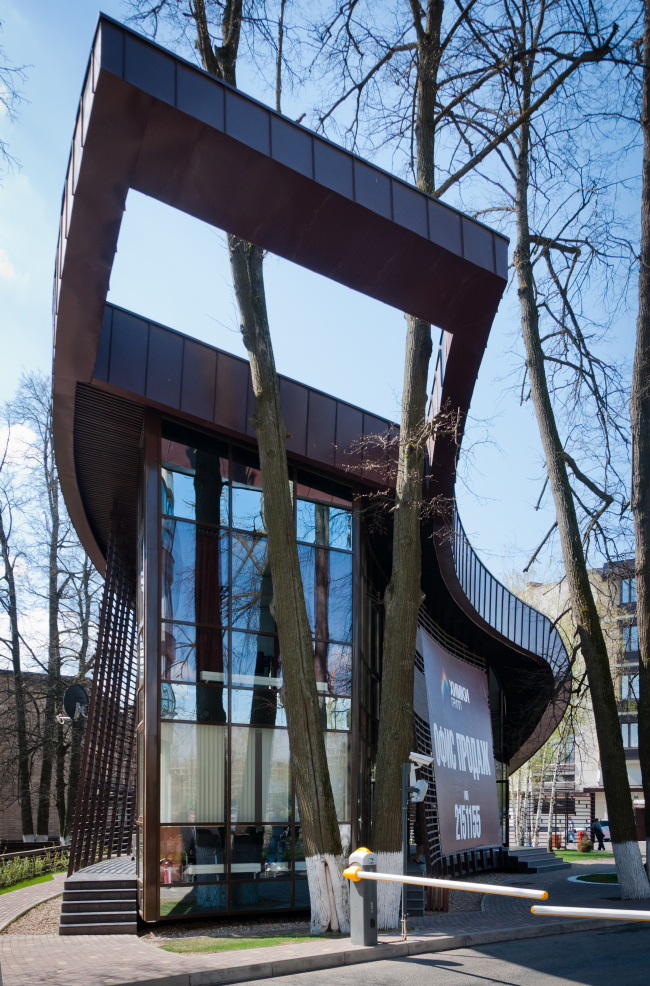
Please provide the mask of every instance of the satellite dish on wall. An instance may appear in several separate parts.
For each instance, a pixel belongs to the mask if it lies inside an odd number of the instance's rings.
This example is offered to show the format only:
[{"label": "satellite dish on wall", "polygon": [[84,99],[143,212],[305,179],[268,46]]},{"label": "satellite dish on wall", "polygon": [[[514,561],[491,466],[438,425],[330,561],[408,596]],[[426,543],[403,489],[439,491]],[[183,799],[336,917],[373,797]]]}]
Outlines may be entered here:
[{"label": "satellite dish on wall", "polygon": [[88,696],[84,688],[79,684],[72,684],[65,692],[63,698],[63,703],[65,711],[69,718],[73,720],[77,720],[81,718],[87,718],[87,714],[89,701]]}]

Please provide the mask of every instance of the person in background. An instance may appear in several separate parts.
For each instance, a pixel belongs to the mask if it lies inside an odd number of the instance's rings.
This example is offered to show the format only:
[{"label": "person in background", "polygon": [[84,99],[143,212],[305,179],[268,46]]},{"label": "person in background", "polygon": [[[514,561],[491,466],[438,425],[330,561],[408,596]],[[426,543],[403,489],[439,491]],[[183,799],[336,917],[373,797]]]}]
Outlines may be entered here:
[{"label": "person in background", "polygon": [[598,818],[595,818],[592,827],[592,841],[598,840],[597,850],[605,851],[604,838],[604,834]]},{"label": "person in background", "polygon": [[568,824],[567,843],[575,843],[576,839],[576,834],[575,825],[572,819],[570,819]]}]

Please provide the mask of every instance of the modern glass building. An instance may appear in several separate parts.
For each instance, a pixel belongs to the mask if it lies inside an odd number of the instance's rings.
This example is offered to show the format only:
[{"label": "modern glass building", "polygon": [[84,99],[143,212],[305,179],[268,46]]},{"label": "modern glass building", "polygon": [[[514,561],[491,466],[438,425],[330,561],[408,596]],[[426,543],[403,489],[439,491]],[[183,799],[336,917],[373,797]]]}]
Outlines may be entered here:
[{"label": "modern glass building", "polygon": [[[309,905],[299,819],[292,790],[286,722],[282,701],[282,662],[272,610],[272,581],[266,546],[263,491],[257,458],[253,451],[163,422],[160,473],[160,803],[160,915]],[[315,665],[332,785],[344,843],[350,845],[350,756],[353,582],[353,510],[351,489],[294,467],[290,476],[305,598],[314,641]],[[145,685],[144,644],[140,644],[139,680]],[[144,586],[144,537],[140,580]],[[139,642],[144,638],[143,620],[138,627]]]},{"label": "modern glass building", "polygon": [[[102,15],[86,73],[64,193],[55,282],[54,421],[57,464],[68,511],[87,551],[106,580],[71,859],[71,871],[136,846],[139,913],[148,922],[184,916],[297,909],[309,906],[300,821],[293,789],[282,690],[282,656],[273,619],[271,572],[266,547],[265,499],[251,420],[254,402],[248,363],[105,301],[127,189],[137,189],[359,291],[427,320],[441,328],[430,411],[450,405],[465,414],[507,273],[507,244],[503,237],[288,120]],[[397,435],[395,423],[282,376],[278,380],[287,433],[288,474],[328,760],[343,844],[354,848],[369,838],[382,681],[382,600],[391,569],[391,531],[370,523],[364,504],[394,484],[390,447],[372,439]],[[564,710],[567,657],[554,626],[494,580],[471,549],[454,508],[452,526],[432,514],[422,525],[423,559],[421,633],[445,654],[483,673],[503,832],[488,845],[464,837],[451,849],[441,841],[435,774],[420,815],[429,872],[462,872],[497,865],[507,822],[507,775],[544,743]],[[428,448],[426,493],[453,502],[457,444],[443,436]],[[423,654],[414,653],[414,744],[425,753],[433,749]]]}]

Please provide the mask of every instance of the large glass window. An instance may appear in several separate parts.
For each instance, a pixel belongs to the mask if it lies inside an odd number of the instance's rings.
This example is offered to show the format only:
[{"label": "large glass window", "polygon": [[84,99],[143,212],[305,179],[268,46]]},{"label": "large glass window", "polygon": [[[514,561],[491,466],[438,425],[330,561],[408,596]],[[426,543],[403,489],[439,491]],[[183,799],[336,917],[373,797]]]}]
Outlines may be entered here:
[{"label": "large glass window", "polygon": [[638,700],[638,673],[632,674],[623,674],[621,678],[621,698],[624,700]]},{"label": "large glass window", "polygon": [[[160,724],[161,915],[203,914],[212,911],[258,910],[308,905],[305,864],[291,778],[283,691],[282,662],[272,609],[273,585],[267,545],[264,498],[258,460],[255,453],[189,433],[171,424],[164,426],[161,475],[161,655]],[[315,666],[331,781],[339,821],[349,828],[350,800],[349,734],[351,729],[353,528],[351,502],[344,488],[293,470],[289,476],[307,610],[314,641]]]},{"label": "large glass window", "polygon": [[225,811],[225,727],[221,725],[163,721],[161,725],[160,774],[160,811],[161,823],[183,824],[187,822],[209,824],[223,823]]},{"label": "large glass window", "polygon": [[624,631],[625,651],[638,651],[639,647],[638,638],[638,626],[636,625],[626,627]]},{"label": "large glass window", "polygon": [[621,580],[620,600],[621,604],[628,604],[637,602],[636,587],[636,579],[634,577]]}]

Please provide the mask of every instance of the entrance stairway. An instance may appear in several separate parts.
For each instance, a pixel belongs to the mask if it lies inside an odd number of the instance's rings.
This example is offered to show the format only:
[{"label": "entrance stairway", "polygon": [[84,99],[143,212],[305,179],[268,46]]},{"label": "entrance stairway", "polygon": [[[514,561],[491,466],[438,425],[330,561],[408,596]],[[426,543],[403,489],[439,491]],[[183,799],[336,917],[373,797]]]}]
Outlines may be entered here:
[{"label": "entrance stairway", "polygon": [[504,869],[522,873],[544,873],[559,870],[570,869],[570,864],[564,862],[553,853],[544,848],[512,847],[503,847]]},{"label": "entrance stairway", "polygon": [[98,864],[76,873],[65,881],[59,931],[59,935],[137,934],[137,886],[133,861],[117,859]]}]

